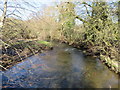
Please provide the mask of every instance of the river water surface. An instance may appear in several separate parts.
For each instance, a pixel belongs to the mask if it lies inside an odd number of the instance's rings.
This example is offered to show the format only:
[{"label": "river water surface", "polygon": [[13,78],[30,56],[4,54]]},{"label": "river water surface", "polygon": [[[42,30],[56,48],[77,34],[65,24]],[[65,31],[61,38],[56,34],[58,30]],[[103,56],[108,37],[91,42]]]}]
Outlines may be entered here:
[{"label": "river water surface", "polygon": [[58,44],[57,46],[56,44],[53,50],[44,52],[37,55],[32,56],[28,58],[24,61],[14,66],[10,69],[6,71],[2,72],[2,87],[5,88],[118,88],[118,81],[119,77],[113,72],[111,71],[97,59],[93,58],[95,57],[85,56],[82,52],[82,51],[75,48],[69,46],[65,44]]}]

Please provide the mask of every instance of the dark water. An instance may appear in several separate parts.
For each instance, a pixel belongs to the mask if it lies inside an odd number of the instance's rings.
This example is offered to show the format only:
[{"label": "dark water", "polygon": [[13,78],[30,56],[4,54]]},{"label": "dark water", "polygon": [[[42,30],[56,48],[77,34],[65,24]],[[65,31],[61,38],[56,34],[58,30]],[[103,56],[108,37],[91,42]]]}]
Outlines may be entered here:
[{"label": "dark water", "polygon": [[118,79],[119,79],[117,75],[111,71],[98,60],[92,57],[88,57],[83,54],[82,51],[76,49],[71,47],[64,44],[59,44],[55,46],[54,50],[45,52],[28,58],[23,62],[20,63],[8,70],[3,72],[2,77],[2,86],[5,88],[118,88]]}]

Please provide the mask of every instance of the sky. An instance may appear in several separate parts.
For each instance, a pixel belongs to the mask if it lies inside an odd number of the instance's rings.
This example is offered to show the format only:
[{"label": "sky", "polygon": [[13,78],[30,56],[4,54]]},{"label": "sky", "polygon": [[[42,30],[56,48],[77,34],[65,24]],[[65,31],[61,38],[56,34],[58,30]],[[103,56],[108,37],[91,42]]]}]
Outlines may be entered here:
[{"label": "sky", "polygon": [[[54,5],[58,2],[62,2],[69,1],[67,0],[8,0],[8,6],[13,6],[13,7],[9,7],[8,8],[7,15],[12,16],[14,15],[12,15],[13,11],[16,11],[14,13],[17,15],[19,15],[14,17],[16,17],[24,20],[29,19],[30,14],[33,12],[35,12],[42,11],[45,7],[50,6],[56,6]],[[0,12],[0,16],[2,16],[2,10],[1,9],[3,9],[3,4],[4,0],[0,0]],[[79,2],[86,1],[92,1],[94,0],[68,0],[70,1],[81,1]],[[15,10],[15,8],[12,8],[15,7],[16,6],[16,7],[22,7],[26,9],[18,9],[18,8]],[[110,1],[108,2],[112,1],[116,2],[114,1],[120,1],[118,0],[101,0],[104,1]]]},{"label": "sky", "polygon": [[[32,14],[32,11],[37,12],[40,10],[41,10],[46,7],[48,6],[52,6],[55,2],[52,0],[8,0],[8,6],[13,6],[13,7],[8,7],[7,10],[7,14],[10,16],[12,16],[8,14],[11,14],[15,9],[16,8],[12,8],[16,6],[17,4],[17,7],[23,7],[26,9],[17,9],[14,13],[15,13],[21,17],[23,18],[21,19],[27,19],[27,17],[28,17],[31,12]],[[4,0],[0,0],[0,16],[2,16],[2,12],[3,8]],[[17,11],[18,10],[21,12],[19,14]],[[24,1],[27,2],[29,3],[24,3]]]}]

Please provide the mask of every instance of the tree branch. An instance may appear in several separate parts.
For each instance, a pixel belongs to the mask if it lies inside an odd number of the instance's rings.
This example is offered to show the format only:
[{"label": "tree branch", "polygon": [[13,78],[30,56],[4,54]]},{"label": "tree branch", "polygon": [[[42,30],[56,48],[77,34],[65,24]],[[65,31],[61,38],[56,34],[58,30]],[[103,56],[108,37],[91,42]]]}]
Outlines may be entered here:
[{"label": "tree branch", "polygon": [[78,16],[75,16],[75,18],[76,18],[83,22],[83,23],[87,23],[88,22]]},{"label": "tree branch", "polygon": [[3,28],[4,23],[6,18],[7,6],[7,0],[4,0],[4,7],[3,14],[2,15],[0,24],[0,28]]},{"label": "tree branch", "polygon": [[90,16],[88,9],[86,5],[84,5],[86,9],[88,17],[89,16]]},{"label": "tree branch", "polygon": [[85,2],[81,3],[84,4],[90,7],[93,7],[91,5]]}]

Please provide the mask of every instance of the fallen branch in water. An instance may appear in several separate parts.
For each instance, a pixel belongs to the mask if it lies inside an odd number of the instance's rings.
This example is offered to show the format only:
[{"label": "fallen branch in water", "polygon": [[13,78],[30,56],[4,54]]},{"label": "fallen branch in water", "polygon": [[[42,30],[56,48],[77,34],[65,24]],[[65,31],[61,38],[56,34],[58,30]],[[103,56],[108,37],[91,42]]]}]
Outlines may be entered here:
[{"label": "fallen branch in water", "polygon": [[5,70],[7,70],[7,68],[6,68],[1,65],[0,66],[1,68]]}]

